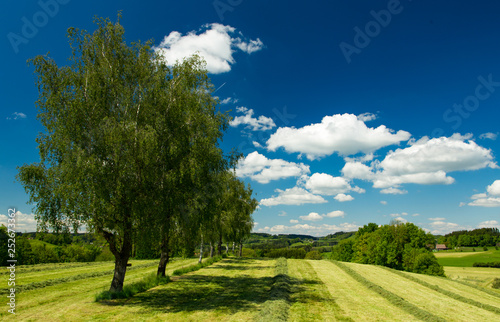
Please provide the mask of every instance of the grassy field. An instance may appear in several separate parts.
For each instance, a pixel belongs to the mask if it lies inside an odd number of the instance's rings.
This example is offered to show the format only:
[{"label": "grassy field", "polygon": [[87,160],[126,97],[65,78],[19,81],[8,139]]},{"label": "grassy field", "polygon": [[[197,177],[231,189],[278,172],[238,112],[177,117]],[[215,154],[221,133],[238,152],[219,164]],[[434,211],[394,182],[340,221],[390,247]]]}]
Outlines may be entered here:
[{"label": "grassy field", "polygon": [[[16,298],[17,312],[15,317],[7,313],[8,305],[0,313],[0,320],[57,321],[123,320],[148,321],[270,321],[268,313],[280,309],[279,316],[289,321],[412,321],[416,320],[433,321],[500,321],[500,292],[449,279],[394,271],[382,267],[322,260],[286,260],[279,265],[277,260],[271,259],[227,258],[202,269],[177,277],[173,277],[171,282],[138,294],[129,299],[95,302],[95,295],[110,286],[111,274],[71,280],[71,276],[85,276],[90,273],[108,272],[112,263],[89,263],[51,264],[20,268],[17,277],[22,285],[34,285],[38,287],[18,293]],[[156,270],[156,261],[132,261],[133,269],[127,272],[126,284],[137,281]],[[172,275],[173,270],[196,263],[196,259],[174,260],[167,266],[167,274]],[[53,285],[43,285],[48,281],[63,278],[69,279]],[[4,282],[6,275],[2,274],[0,278]]]},{"label": "grassy field", "polygon": [[471,252],[438,252],[434,253],[439,262],[442,266],[457,267],[472,267],[473,263],[478,262],[500,262],[500,250],[487,250],[489,251]]}]

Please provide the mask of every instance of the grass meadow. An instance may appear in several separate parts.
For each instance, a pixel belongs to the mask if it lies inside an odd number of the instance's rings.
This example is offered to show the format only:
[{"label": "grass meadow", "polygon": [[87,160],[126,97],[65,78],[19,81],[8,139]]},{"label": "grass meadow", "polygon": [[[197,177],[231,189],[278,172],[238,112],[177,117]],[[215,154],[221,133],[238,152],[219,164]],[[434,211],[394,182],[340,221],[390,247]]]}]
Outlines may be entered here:
[{"label": "grass meadow", "polygon": [[[0,320],[41,321],[92,321],[96,320],[127,321],[310,321],[500,321],[500,292],[480,283],[470,283],[464,277],[457,278],[464,271],[484,271],[469,267],[445,267],[448,278],[436,277],[396,271],[382,267],[325,260],[312,260],[237,258],[230,257],[195,271],[184,269],[186,273],[180,276],[173,276],[174,271],[196,264],[197,259],[176,259],[167,266],[167,273],[172,278],[168,284],[160,285],[126,299],[95,301],[96,295],[109,287],[113,263],[108,262],[92,263],[46,264],[19,268],[17,275],[20,288],[31,284],[16,295],[16,316],[9,315],[7,305],[0,313]],[[156,271],[156,261],[131,261],[133,269],[127,271],[125,285],[136,282]],[[487,269],[492,274],[473,273],[482,278],[493,278],[495,269]]]}]

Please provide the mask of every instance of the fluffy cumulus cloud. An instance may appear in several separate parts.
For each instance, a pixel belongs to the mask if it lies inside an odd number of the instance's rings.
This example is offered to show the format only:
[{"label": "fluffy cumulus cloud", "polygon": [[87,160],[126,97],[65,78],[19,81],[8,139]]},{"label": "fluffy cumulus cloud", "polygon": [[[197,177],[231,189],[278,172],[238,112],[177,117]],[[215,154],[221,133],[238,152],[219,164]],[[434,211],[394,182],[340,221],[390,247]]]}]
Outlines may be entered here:
[{"label": "fluffy cumulus cloud", "polygon": [[348,178],[353,178],[372,181],[375,188],[385,189],[381,193],[399,194],[406,191],[399,189],[400,185],[408,183],[423,184],[450,184],[454,182],[454,178],[448,176],[447,172],[476,170],[484,168],[498,168],[491,151],[478,145],[471,139],[471,135],[463,136],[455,133],[453,136],[430,139],[425,137],[417,141],[410,142],[408,147],[389,152],[381,162],[376,160],[369,166],[360,162],[347,162],[342,170],[343,175]]},{"label": "fluffy cumulus cloud", "polygon": [[[35,219],[33,214],[24,214],[19,211],[18,210],[15,214],[15,223],[16,229],[14,229],[18,232],[36,232],[37,227],[37,223]],[[8,221],[9,217],[5,214],[0,214],[0,225],[8,226]]]},{"label": "fluffy cumulus cloud", "polygon": [[230,122],[231,127],[236,127],[240,125],[246,125],[246,128],[255,131],[264,131],[269,130],[276,126],[272,118],[263,116],[262,115],[257,118],[253,117],[254,113],[253,109],[249,109],[245,107],[237,107],[237,112],[244,114],[236,117]]},{"label": "fluffy cumulus cloud", "polygon": [[496,220],[487,220],[489,221],[484,221],[479,223],[477,228],[499,228],[500,230],[500,225],[498,221]]},{"label": "fluffy cumulus cloud", "polygon": [[359,226],[354,223],[346,223],[348,222],[337,225],[332,225],[324,224],[320,225],[312,224],[296,224],[291,226],[281,225],[276,225],[272,227],[265,227],[257,230],[257,232],[262,232],[274,234],[305,234],[315,236],[324,236],[335,233],[341,231],[348,232],[353,231],[357,231],[360,226]]},{"label": "fluffy cumulus cloud", "polygon": [[359,118],[355,115],[351,114],[338,114],[331,116],[325,116],[320,123],[312,124],[301,128],[287,127],[280,128],[271,136],[267,142],[267,149],[273,152],[279,148],[283,148],[289,153],[296,153],[305,154],[308,159],[313,160],[336,153],[345,156],[354,155],[358,153],[370,154],[383,147],[406,141],[410,138],[410,133],[403,131],[394,132],[383,125],[376,128],[370,128],[366,126],[363,120],[367,120],[372,119],[372,116],[366,115]]},{"label": "fluffy cumulus cloud", "polygon": [[323,219],[323,216],[319,215],[318,213],[312,212],[305,216],[300,216],[301,221],[302,220],[309,221],[319,221]]},{"label": "fluffy cumulus cloud", "polygon": [[486,191],[488,192],[476,194],[471,196],[472,202],[468,203],[469,206],[490,207],[500,207],[500,180],[495,180],[491,185],[487,186]]},{"label": "fluffy cumulus cloud", "polygon": [[284,190],[278,189],[274,190],[279,194],[273,197],[260,200],[260,204],[264,206],[289,205],[315,204],[328,202],[324,198],[318,195],[313,194],[302,188],[298,187],[295,187]]},{"label": "fluffy cumulus cloud", "polygon": [[235,28],[216,23],[205,25],[200,32],[192,31],[184,35],[177,31],[173,31],[165,37],[158,47],[153,49],[162,55],[168,64],[173,64],[177,61],[181,61],[186,57],[199,53],[205,60],[207,65],[207,69],[210,73],[217,74],[227,72],[231,70],[231,65],[235,63],[233,54],[237,49],[249,54],[263,49],[263,44],[260,39],[252,40],[246,40],[241,33],[236,32]]},{"label": "fluffy cumulus cloud", "polygon": [[314,173],[312,176],[305,179],[305,187],[315,194],[326,195],[336,195],[351,191],[354,191],[360,193],[364,193],[365,191],[358,187],[352,187],[347,179],[340,177],[334,177],[328,174],[324,173]]},{"label": "fluffy cumulus cloud", "polygon": [[351,195],[347,195],[343,193],[342,193],[335,195],[334,199],[340,202],[345,202],[354,200],[354,199]]},{"label": "fluffy cumulus cloud", "polygon": [[302,163],[287,162],[287,161],[280,159],[269,159],[256,151],[249,154],[241,161],[239,163],[236,170],[237,176],[244,178],[244,177],[248,177],[262,184],[266,184],[273,180],[277,180],[290,177],[299,177],[310,172],[309,166]]},{"label": "fluffy cumulus cloud", "polygon": [[432,222],[428,225],[431,228],[429,229],[432,234],[442,235],[454,231],[460,230],[464,230],[468,229],[468,227],[464,227],[459,225],[455,223],[437,220]]}]

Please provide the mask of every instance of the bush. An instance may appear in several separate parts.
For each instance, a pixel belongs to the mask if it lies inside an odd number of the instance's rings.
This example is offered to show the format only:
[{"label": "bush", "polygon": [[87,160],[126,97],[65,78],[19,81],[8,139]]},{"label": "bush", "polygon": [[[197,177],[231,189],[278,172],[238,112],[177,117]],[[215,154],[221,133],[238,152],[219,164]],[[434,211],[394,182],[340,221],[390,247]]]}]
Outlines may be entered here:
[{"label": "bush", "polygon": [[104,246],[100,254],[96,257],[95,261],[114,261],[115,259],[114,255],[111,252],[108,246],[105,247]]},{"label": "bush", "polygon": [[305,257],[305,259],[314,260],[321,260],[323,258],[322,255],[318,251],[314,250],[309,252],[308,252]]},{"label": "bush", "polygon": [[496,289],[500,289],[500,278],[495,278],[492,284],[492,288]]},{"label": "bush", "polygon": [[486,246],[484,247],[483,248],[484,251],[488,251],[488,249]]},{"label": "bush", "polygon": [[273,258],[278,258],[282,257],[285,258],[300,259],[304,259],[306,255],[306,251],[302,248],[292,248],[286,249],[274,249],[270,251],[266,254],[266,257]]},{"label": "bush", "polygon": [[242,251],[242,257],[259,257],[257,253],[254,249],[248,248],[243,248]]},{"label": "bush", "polygon": [[487,267],[496,268],[500,268],[500,262],[475,262],[474,264],[473,262],[473,267]]}]

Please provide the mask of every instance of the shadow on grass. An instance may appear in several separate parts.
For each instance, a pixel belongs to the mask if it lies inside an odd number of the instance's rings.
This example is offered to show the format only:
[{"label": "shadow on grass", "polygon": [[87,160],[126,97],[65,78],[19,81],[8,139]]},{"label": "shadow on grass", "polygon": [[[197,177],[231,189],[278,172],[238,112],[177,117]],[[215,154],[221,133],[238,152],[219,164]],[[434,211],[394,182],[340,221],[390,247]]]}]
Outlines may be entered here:
[{"label": "shadow on grass", "polygon": [[[274,277],[253,277],[249,275],[242,275],[234,277],[204,275],[198,274],[186,276],[174,282],[137,295],[128,301],[122,302],[119,305],[142,308],[148,312],[155,311],[159,313],[175,313],[184,312],[189,313],[214,310],[223,311],[228,314],[233,314],[244,311],[251,311],[252,315],[257,312],[255,307],[271,299],[270,292]],[[316,281],[290,279],[294,293],[305,291],[309,285],[319,283]],[[99,303],[108,306],[113,306],[118,304],[113,301]],[[315,301],[325,301],[330,300],[315,297]]]}]

